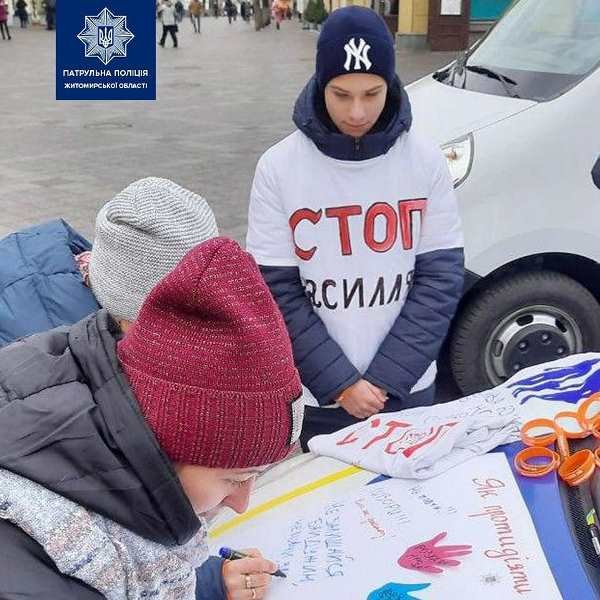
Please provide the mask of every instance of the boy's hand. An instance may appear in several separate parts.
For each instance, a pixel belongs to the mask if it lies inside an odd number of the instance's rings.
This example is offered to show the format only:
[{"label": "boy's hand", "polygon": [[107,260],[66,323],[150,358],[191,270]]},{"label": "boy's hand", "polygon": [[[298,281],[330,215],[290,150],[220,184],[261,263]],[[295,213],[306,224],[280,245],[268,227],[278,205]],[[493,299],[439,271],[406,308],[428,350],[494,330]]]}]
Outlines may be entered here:
[{"label": "boy's hand", "polygon": [[376,386],[370,382],[365,380],[367,384],[371,389],[384,403],[387,401],[388,397],[388,392],[383,389]]},{"label": "boy's hand", "polygon": [[362,419],[367,418],[381,411],[384,407],[387,397],[383,391],[362,379],[347,388],[338,399],[338,403],[352,416]]},{"label": "boy's hand", "polygon": [[222,574],[228,600],[258,600],[263,598],[271,582],[271,573],[277,571],[277,566],[264,558],[258,549],[247,549],[242,551],[251,557],[231,561],[227,560],[223,563]]}]

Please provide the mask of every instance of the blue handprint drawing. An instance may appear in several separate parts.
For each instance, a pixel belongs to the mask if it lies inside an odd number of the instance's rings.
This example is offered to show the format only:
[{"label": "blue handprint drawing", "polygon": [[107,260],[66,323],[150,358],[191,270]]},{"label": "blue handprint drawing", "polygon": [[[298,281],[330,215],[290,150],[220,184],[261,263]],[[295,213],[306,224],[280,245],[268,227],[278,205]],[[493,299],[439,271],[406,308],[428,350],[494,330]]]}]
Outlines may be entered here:
[{"label": "blue handprint drawing", "polygon": [[425,589],[431,585],[430,583],[418,584],[407,584],[391,582],[371,592],[367,598],[367,600],[420,600],[415,596],[411,595],[411,593]]}]

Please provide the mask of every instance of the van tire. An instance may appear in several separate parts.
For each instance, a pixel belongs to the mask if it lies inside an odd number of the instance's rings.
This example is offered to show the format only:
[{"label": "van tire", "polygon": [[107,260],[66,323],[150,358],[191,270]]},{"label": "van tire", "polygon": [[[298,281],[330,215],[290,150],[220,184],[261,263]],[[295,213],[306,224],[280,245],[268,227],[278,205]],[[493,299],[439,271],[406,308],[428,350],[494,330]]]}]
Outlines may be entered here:
[{"label": "van tire", "polygon": [[568,276],[552,271],[529,271],[505,277],[484,288],[463,307],[453,328],[450,341],[450,363],[454,378],[462,393],[466,395],[496,386],[523,368],[577,353],[600,349],[600,306],[594,296],[582,285]]}]

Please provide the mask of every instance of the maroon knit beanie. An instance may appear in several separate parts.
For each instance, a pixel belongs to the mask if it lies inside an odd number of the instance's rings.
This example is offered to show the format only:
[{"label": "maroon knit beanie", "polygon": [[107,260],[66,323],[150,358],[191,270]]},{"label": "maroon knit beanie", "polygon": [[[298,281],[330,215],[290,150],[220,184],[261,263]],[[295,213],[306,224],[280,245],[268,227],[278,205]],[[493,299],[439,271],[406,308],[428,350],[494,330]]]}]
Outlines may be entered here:
[{"label": "maroon knit beanie", "polygon": [[300,380],[294,365],[291,347],[284,321],[252,257],[230,239],[214,238],[194,248],[152,291],[143,305],[138,318],[118,345],[118,356],[146,420],[162,448],[172,461],[218,468],[243,468],[270,464],[286,457],[299,436],[303,411]]}]

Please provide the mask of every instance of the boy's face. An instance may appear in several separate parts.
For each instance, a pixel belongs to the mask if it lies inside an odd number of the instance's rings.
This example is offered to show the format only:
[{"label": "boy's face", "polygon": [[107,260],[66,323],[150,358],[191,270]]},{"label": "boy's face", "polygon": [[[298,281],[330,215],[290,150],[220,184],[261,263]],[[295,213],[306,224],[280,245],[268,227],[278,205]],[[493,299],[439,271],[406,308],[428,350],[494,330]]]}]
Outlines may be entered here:
[{"label": "boy's face", "polygon": [[329,81],[325,88],[325,103],[329,116],[340,131],[355,138],[359,138],[368,133],[375,124],[384,108],[386,100],[388,87],[384,79],[377,75],[361,73],[341,75]]},{"label": "boy's face", "polygon": [[184,464],[175,464],[175,469],[186,494],[196,513],[211,518],[222,506],[228,506],[238,513],[243,513],[247,508],[251,491],[257,476],[264,468],[236,469],[220,469]]}]

